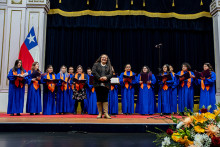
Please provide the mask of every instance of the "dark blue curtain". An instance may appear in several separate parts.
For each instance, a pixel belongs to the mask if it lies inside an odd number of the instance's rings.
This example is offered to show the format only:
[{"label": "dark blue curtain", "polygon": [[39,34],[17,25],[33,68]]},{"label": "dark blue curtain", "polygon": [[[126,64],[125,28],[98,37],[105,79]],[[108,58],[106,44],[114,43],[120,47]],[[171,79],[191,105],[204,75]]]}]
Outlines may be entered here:
[{"label": "dark blue curtain", "polygon": [[[86,69],[87,67],[91,67],[97,58],[103,53],[108,54],[117,73],[123,72],[125,64],[130,63],[134,72],[139,73],[143,65],[148,65],[154,73],[157,73],[158,64],[158,51],[155,47],[156,44],[162,43],[162,64],[167,63],[173,65],[176,72],[180,70],[182,62],[189,62],[192,66],[193,69],[201,70],[202,66],[204,62],[209,62],[214,65],[214,55],[212,22],[212,18],[203,17],[192,20],[184,20],[173,18],[152,18],[144,16],[114,16],[110,17],[104,16],[92,16],[66,17],[56,14],[52,15],[48,15],[47,29],[46,60],[46,65],[53,64],[55,72],[58,72],[61,65],[71,66],[75,67],[80,64]],[[172,0],[146,0],[146,7],[142,6],[142,0],[134,0],[134,5],[130,6],[130,0],[119,0],[119,10],[125,10],[130,9],[135,10],[139,10],[143,9],[152,12],[174,12],[182,14],[192,14],[204,11],[209,11],[209,6],[210,0],[203,1],[204,5],[200,7],[200,0],[175,0],[175,7],[172,7]],[[62,0],[62,4],[58,4],[59,0],[53,0],[51,3],[51,9],[60,9],[64,11],[78,11],[88,9],[99,11],[97,10],[115,10],[115,0],[90,0],[90,6],[86,5],[86,0]]]}]

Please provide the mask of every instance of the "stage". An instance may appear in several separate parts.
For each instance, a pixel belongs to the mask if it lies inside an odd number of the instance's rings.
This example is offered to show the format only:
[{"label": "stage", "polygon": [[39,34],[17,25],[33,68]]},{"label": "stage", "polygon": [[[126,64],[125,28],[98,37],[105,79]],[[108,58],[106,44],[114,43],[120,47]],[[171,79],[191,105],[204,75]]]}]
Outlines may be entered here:
[{"label": "stage", "polygon": [[[145,130],[155,131],[155,127],[157,127],[165,130],[173,123],[170,115],[162,116],[158,114],[152,115],[138,115],[140,114],[126,115],[121,114],[119,115],[111,115],[112,119],[96,119],[97,115],[87,115],[89,114],[79,115],[68,114],[62,115],[37,115],[21,114],[21,116],[10,116],[4,113],[0,113],[0,130],[3,131],[61,131],[71,131],[94,132],[110,132],[114,133],[119,132],[130,132],[143,133],[147,131]],[[181,119],[181,116],[176,115],[174,116]]]}]

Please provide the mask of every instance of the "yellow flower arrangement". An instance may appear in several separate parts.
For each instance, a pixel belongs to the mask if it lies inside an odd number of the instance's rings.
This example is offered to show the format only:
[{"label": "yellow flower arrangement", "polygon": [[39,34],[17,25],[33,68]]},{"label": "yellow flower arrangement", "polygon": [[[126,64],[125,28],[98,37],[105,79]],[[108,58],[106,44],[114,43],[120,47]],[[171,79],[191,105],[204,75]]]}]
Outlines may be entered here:
[{"label": "yellow flower arrangement", "polygon": [[205,117],[209,119],[215,119],[216,116],[213,114],[209,112],[208,112],[204,114]]},{"label": "yellow flower arrangement", "polygon": [[194,142],[189,140],[188,141],[188,136],[184,136],[184,138],[181,138],[179,142],[182,144],[187,147],[194,144]]},{"label": "yellow flower arrangement", "polygon": [[196,113],[195,117],[194,115],[193,117],[195,121],[195,124],[199,123],[203,123],[207,121],[207,118],[205,118],[203,112],[202,114]]},{"label": "yellow flower arrangement", "polygon": [[154,141],[158,144],[160,144],[163,146],[179,146],[190,147],[207,146],[211,145],[220,147],[220,103],[217,104],[218,109],[214,110],[214,112],[207,112],[210,111],[211,105],[207,108],[204,107],[202,111],[201,109],[201,114],[199,113],[192,113],[190,110],[187,114],[188,116],[182,119],[178,119],[172,116],[172,118],[173,122],[177,124],[176,127],[172,127],[172,131],[169,130],[165,132],[160,135],[158,135],[157,140]]},{"label": "yellow flower arrangement", "polygon": [[199,126],[195,126],[194,128],[195,132],[200,133],[204,133],[205,131],[205,129],[204,129]]},{"label": "yellow flower arrangement", "polygon": [[215,109],[214,112],[215,116],[218,116],[220,114],[220,110],[219,107],[216,111]]},{"label": "yellow flower arrangement", "polygon": [[181,135],[177,132],[178,133],[173,133],[171,137],[175,142],[180,142],[181,138],[182,139]]}]

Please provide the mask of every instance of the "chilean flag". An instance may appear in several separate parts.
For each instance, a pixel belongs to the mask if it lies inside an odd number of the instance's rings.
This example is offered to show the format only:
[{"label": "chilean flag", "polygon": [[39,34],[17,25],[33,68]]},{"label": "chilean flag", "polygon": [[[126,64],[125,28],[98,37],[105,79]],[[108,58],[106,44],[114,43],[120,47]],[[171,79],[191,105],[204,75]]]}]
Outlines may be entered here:
[{"label": "chilean flag", "polygon": [[20,51],[18,59],[22,60],[22,65],[24,69],[28,71],[29,70],[31,70],[32,64],[35,61],[39,62],[39,49],[35,34],[34,27],[32,27],[30,31],[25,40],[20,49]]}]

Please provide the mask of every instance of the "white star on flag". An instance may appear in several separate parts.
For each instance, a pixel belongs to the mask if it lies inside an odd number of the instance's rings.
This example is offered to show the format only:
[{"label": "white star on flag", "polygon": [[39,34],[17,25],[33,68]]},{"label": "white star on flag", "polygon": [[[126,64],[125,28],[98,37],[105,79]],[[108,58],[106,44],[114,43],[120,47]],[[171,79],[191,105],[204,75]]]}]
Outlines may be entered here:
[{"label": "white star on flag", "polygon": [[31,42],[35,42],[34,37],[36,36],[32,36],[31,33],[29,37],[26,38],[29,40],[29,45]]}]

